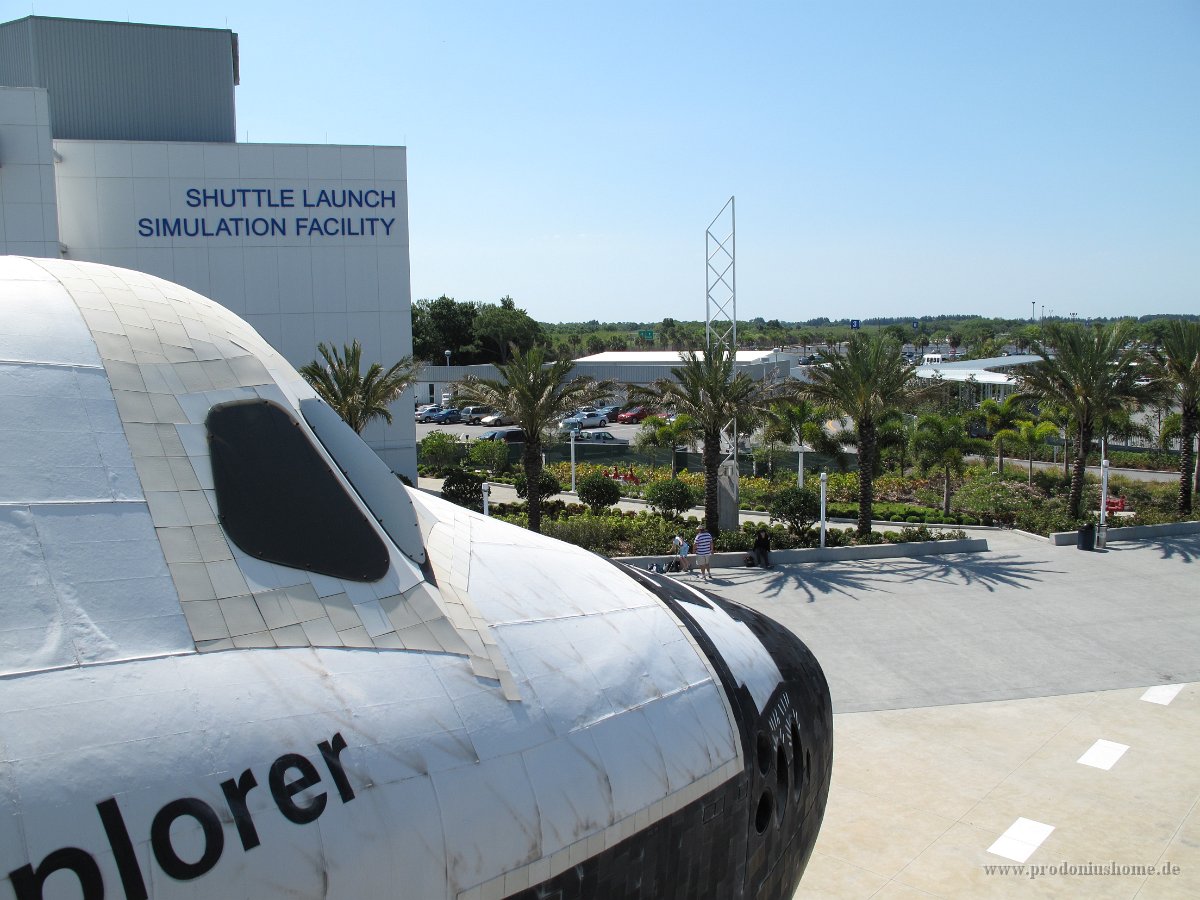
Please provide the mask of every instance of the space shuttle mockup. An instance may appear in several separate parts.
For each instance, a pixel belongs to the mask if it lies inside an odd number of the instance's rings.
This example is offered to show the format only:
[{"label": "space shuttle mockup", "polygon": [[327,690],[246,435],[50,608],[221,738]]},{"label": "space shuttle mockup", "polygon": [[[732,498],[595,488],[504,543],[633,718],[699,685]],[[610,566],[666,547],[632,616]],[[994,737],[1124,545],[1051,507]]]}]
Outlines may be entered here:
[{"label": "space shuttle mockup", "polygon": [[411,898],[415,900],[638,898],[790,898],[812,851],[826,803],[832,758],[830,697],[820,666],[794,635],[758,613],[655,574],[635,570],[406,488],[264,340],[230,311],[180,286],[138,272],[71,261],[0,257],[0,899],[199,897]]}]

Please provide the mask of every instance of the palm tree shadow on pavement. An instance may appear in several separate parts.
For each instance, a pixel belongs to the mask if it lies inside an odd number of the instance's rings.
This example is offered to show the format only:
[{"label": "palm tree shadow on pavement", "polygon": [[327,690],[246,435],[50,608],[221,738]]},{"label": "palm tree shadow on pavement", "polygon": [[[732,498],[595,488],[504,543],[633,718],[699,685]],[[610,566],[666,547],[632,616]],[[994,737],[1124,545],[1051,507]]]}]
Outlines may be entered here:
[{"label": "palm tree shadow on pavement", "polygon": [[1033,589],[1044,583],[1043,576],[1049,574],[1064,574],[1062,570],[1048,568],[1040,561],[1023,559],[1017,554],[998,555],[977,553],[967,554],[962,553],[898,560],[894,573],[897,578],[909,581],[928,579],[949,580],[963,587],[980,586],[993,593],[999,587]]},{"label": "palm tree shadow on pavement", "polygon": [[885,579],[878,578],[878,572],[865,572],[842,566],[831,566],[827,564],[778,564],[767,572],[765,582],[761,577],[763,569],[732,570],[729,574],[723,571],[714,575],[714,582],[725,585],[749,585],[757,581],[762,582],[761,595],[765,598],[784,599],[786,595],[793,592],[805,595],[808,602],[815,602],[818,595],[828,597],[840,595],[850,599],[858,599],[859,594],[886,590]]},{"label": "palm tree shadow on pavement", "polygon": [[1148,549],[1158,549],[1161,554],[1160,559],[1177,559],[1186,564],[1190,564],[1200,559],[1200,538],[1180,536],[1132,541],[1124,541],[1119,544],[1110,542],[1107,546],[1108,551],[1124,552]]},{"label": "palm tree shadow on pavement", "polygon": [[[1061,570],[1051,569],[1037,561],[1025,560],[1014,554],[999,556],[988,554],[951,554],[943,556],[854,562],[786,564],[773,568],[762,583],[761,594],[764,598],[780,599],[791,593],[803,594],[811,604],[819,596],[831,597],[839,594],[856,600],[859,594],[878,592],[891,593],[890,586],[928,579],[964,587],[979,585],[992,592],[1001,587],[1032,590],[1042,584],[1044,574],[1061,574]],[[744,574],[727,575],[722,572],[716,582],[731,585],[754,583],[762,570],[748,568]]]}]

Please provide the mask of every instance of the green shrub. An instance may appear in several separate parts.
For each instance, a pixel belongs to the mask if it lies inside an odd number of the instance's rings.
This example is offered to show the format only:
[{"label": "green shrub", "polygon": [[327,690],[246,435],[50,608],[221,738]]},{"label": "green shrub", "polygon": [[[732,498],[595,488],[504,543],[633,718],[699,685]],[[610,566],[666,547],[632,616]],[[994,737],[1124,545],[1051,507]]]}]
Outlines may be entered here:
[{"label": "green shrub", "polygon": [[953,497],[953,509],[977,517],[989,514],[994,520],[1006,525],[1012,525],[1020,515],[1028,512],[1045,501],[1043,492],[1020,482],[1002,480],[993,473],[964,482]]},{"label": "green shrub", "polygon": [[695,491],[681,479],[667,479],[653,482],[646,488],[644,495],[647,502],[654,511],[666,516],[677,517],[695,505],[697,500]]},{"label": "green shrub", "polygon": [[509,446],[505,441],[489,440],[478,440],[472,442],[468,447],[468,459],[474,465],[497,475],[504,472],[507,468],[509,463]]},{"label": "green shrub", "polygon": [[476,474],[460,469],[452,469],[447,474],[443,483],[441,494],[444,499],[456,504],[478,512],[482,512],[482,495],[481,486],[484,480]]},{"label": "green shrub", "polygon": [[430,433],[418,443],[418,448],[422,459],[437,470],[445,470],[453,466],[458,458],[459,450],[457,441],[450,433],[435,431]]},{"label": "green shrub", "polygon": [[621,490],[614,480],[598,473],[586,475],[582,480],[577,481],[577,492],[581,501],[591,509],[593,513],[598,514],[605,508],[613,506],[621,500]]},{"label": "green shrub", "polygon": [[770,508],[771,520],[783,522],[791,533],[798,535],[808,530],[819,517],[820,511],[820,499],[818,493],[807,487],[791,486],[780,490],[773,496]]},{"label": "green shrub", "polygon": [[[560,493],[562,489],[557,479],[547,471],[543,470],[540,478],[541,496],[543,500],[543,509],[546,509],[546,500],[556,494]],[[524,472],[519,472],[515,477],[513,483],[518,496],[522,499],[528,499],[528,480]]]}]

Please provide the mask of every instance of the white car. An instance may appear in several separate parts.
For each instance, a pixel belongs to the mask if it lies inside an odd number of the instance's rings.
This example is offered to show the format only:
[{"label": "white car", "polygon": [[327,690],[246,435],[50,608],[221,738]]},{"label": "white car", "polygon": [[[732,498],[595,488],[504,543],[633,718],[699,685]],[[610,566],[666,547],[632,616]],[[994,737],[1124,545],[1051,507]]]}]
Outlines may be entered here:
[{"label": "white car", "polygon": [[605,427],[608,423],[608,419],[597,410],[585,408],[562,420],[561,427],[565,429]]}]

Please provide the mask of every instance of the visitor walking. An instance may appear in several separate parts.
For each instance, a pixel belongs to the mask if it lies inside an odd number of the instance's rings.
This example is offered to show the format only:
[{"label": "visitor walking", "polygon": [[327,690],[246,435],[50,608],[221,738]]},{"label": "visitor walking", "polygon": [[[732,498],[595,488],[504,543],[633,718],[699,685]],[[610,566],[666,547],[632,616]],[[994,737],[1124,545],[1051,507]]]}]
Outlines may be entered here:
[{"label": "visitor walking", "polygon": [[711,557],[713,550],[713,538],[704,525],[700,525],[693,542],[693,548],[696,558],[696,563],[702,580],[711,580]]}]

